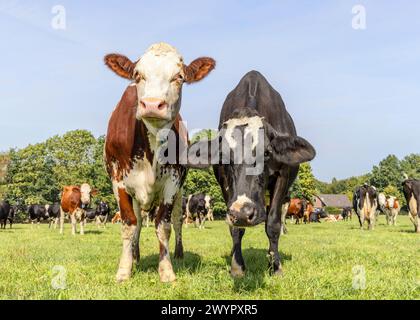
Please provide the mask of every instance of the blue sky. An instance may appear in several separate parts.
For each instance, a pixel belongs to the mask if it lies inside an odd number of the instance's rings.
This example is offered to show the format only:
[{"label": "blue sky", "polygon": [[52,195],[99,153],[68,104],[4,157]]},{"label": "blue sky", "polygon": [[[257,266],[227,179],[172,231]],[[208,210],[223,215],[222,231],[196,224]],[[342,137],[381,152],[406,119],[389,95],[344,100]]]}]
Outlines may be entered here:
[{"label": "blue sky", "polygon": [[[97,136],[105,133],[109,116],[127,84],[104,67],[103,56],[111,52],[120,52],[134,59],[138,58],[151,43],[165,41],[177,47],[187,62],[204,55],[217,59],[217,67],[209,77],[200,83],[184,87],[182,113],[190,128],[217,128],[220,110],[225,97],[247,71],[254,69],[262,72],[282,96],[301,136],[307,139],[316,147],[318,154],[313,163],[314,174],[324,181],[366,173],[390,152],[400,157],[420,151],[419,127],[420,111],[420,2],[410,0],[396,1],[369,0],[365,1],[331,0],[265,1],[20,1],[0,0],[0,151],[42,141],[53,135],[80,128],[90,130]],[[367,29],[357,31],[352,28],[352,6],[363,4],[367,12]],[[66,8],[67,30],[55,30],[51,27],[52,7],[59,4]]]}]

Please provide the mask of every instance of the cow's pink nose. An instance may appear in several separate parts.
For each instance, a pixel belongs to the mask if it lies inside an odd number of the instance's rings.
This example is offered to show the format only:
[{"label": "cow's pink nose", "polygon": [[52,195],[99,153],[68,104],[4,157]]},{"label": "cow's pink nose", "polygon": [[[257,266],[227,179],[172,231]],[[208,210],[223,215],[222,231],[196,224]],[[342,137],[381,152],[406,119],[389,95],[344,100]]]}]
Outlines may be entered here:
[{"label": "cow's pink nose", "polygon": [[140,101],[140,113],[143,118],[166,118],[167,116],[167,111],[168,107],[167,103],[163,100],[154,98],[145,98]]}]

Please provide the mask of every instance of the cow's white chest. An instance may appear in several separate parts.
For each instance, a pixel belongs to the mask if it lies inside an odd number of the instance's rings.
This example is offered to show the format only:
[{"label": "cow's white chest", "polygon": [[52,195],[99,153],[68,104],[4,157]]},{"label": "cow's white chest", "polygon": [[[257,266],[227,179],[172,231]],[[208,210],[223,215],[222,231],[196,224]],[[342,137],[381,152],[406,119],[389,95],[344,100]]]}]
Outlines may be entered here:
[{"label": "cow's white chest", "polygon": [[132,169],[125,176],[123,180],[126,189],[129,194],[138,201],[142,209],[148,211],[152,206],[157,206],[162,202],[166,204],[172,203],[175,196],[179,189],[179,184],[180,180],[177,172],[173,168],[167,167],[163,167],[155,161],[152,165],[146,158],[142,160],[136,160]]},{"label": "cow's white chest", "polygon": [[409,203],[409,207],[411,215],[414,216],[418,214],[417,209],[417,202],[414,196],[415,195],[412,195],[410,200]]}]

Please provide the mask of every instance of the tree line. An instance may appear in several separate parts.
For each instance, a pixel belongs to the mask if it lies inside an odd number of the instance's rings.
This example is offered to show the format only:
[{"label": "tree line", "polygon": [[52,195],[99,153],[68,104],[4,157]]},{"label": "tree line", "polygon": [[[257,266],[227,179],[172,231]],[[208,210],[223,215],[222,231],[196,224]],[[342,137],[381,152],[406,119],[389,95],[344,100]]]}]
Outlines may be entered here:
[{"label": "tree line", "polygon": [[[112,186],[104,165],[103,156],[105,136],[95,137],[88,130],[74,130],[61,135],[54,136],[41,143],[33,144],[21,149],[12,149],[6,153],[0,154],[0,199],[6,198],[12,203],[23,202],[27,204],[48,204],[60,201],[60,193],[64,185],[78,185],[86,182],[97,189],[99,193],[95,200],[102,200],[108,202],[114,211],[118,208],[112,192]],[[291,196],[311,200],[318,194],[347,194],[350,200],[356,187],[367,182],[377,187],[379,191],[391,195],[396,195],[404,202],[401,186],[404,172],[411,178],[420,178],[420,154],[411,154],[400,161],[395,155],[390,155],[373,168],[371,172],[361,176],[340,180],[334,179],[329,183],[321,182],[314,177],[310,163],[301,164],[297,179],[291,187]],[[221,191],[211,168],[204,170],[189,170],[184,186],[183,192],[185,196],[198,193],[205,193],[214,198],[214,214],[220,215],[225,213],[226,207]],[[202,130],[191,139],[192,143],[201,139],[210,139],[215,136],[215,131],[209,130]]]}]

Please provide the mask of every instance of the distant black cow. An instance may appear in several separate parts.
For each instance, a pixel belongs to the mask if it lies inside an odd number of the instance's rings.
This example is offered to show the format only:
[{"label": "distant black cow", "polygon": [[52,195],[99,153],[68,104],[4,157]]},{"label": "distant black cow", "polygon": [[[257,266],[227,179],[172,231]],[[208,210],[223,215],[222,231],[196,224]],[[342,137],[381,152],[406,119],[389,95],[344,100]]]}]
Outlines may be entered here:
[{"label": "distant black cow", "polygon": [[8,201],[4,201],[0,202],[0,229],[5,229],[6,227],[7,222],[8,220],[10,224],[10,228],[12,228],[14,214],[14,210],[13,208]]},{"label": "distant black cow", "polygon": [[86,220],[89,221],[95,221],[96,224],[99,228],[101,225],[106,228],[106,222],[107,222],[110,211],[108,204],[103,201],[99,201],[95,209],[90,208],[86,208],[85,210]]},{"label": "distant black cow", "polygon": [[54,223],[54,229],[56,229],[60,218],[60,213],[61,207],[60,203],[54,203],[54,204],[46,206],[48,219],[49,221],[49,229]]},{"label": "distant black cow", "polygon": [[[297,135],[293,120],[287,111],[280,95],[258,71],[251,71],[244,76],[236,87],[227,97],[221,111],[218,136],[211,141],[200,141],[190,146],[190,151],[200,157],[199,164],[189,163],[191,167],[204,168],[204,163],[213,164],[213,168],[216,178],[220,185],[228,209],[226,219],[229,225],[233,243],[233,254],[231,268],[231,275],[237,277],[243,276],[245,271],[245,265],[242,253],[241,243],[246,227],[252,227],[264,222],[266,223],[265,231],[269,240],[269,247],[268,254],[270,261],[270,269],[272,273],[278,275],[282,274],[278,244],[282,222],[279,213],[282,209],[285,198],[298,173],[300,164],[312,160],[315,156],[315,150],[307,141]],[[266,212],[266,193],[269,193],[269,208]]]},{"label": "distant black cow", "polygon": [[321,223],[320,219],[321,217],[321,211],[317,209],[316,209],[310,214],[309,221],[312,223]]},{"label": "distant black cow", "polygon": [[37,222],[38,226],[40,224],[41,220],[47,220],[48,218],[48,211],[47,213],[48,207],[49,206],[36,204],[37,205],[29,205],[27,209],[29,223],[34,224],[34,222]]},{"label": "distant black cow", "polygon": [[102,225],[105,229],[108,218],[110,211],[109,205],[105,202],[104,201],[100,201],[97,206],[96,210],[97,216],[97,223],[98,227]]},{"label": "distant black cow", "polygon": [[415,232],[420,233],[420,180],[409,179],[403,182],[403,190],[407,203],[409,209],[410,219],[413,223],[415,228]]},{"label": "distant black cow", "polygon": [[186,222],[187,226],[191,220],[195,225],[199,227],[199,229],[203,229],[205,221],[206,220],[208,211],[207,206],[206,195],[202,193],[194,195],[190,195],[187,202],[185,206],[186,210]]},{"label": "distant black cow", "polygon": [[352,220],[352,209],[351,207],[348,207],[344,208],[341,215],[342,215],[344,221],[348,221],[348,219]]},{"label": "distant black cow", "polygon": [[361,230],[363,227],[364,221],[368,221],[368,229],[373,230],[375,226],[376,214],[377,207],[378,205],[376,188],[365,183],[364,185],[356,188],[353,198],[353,208],[357,215],[359,219],[360,226]]}]

